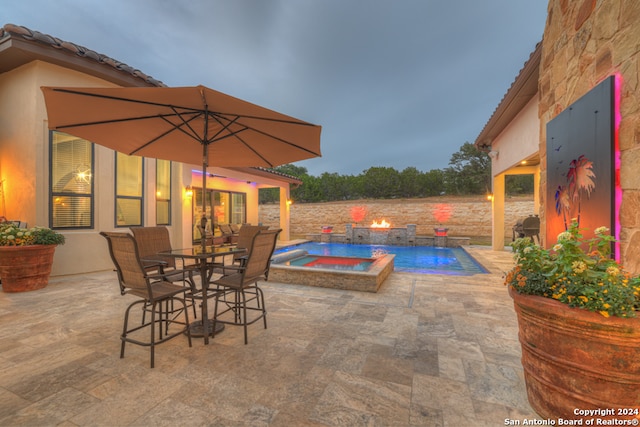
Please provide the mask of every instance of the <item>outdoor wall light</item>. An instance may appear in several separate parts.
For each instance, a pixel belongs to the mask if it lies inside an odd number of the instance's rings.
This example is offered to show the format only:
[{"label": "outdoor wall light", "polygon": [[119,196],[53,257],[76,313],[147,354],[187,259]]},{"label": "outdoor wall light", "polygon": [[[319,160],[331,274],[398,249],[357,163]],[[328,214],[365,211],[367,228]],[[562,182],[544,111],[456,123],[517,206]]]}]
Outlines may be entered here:
[{"label": "outdoor wall light", "polygon": [[286,203],[290,206],[292,203],[293,205],[293,200],[291,199],[287,199]]},{"label": "outdoor wall light", "polygon": [[493,201],[493,199],[494,197],[492,193],[488,193],[486,197],[488,201]]},{"label": "outdoor wall light", "polygon": [[185,189],[185,196],[189,198],[191,198],[193,195],[193,191],[190,185],[187,185]]}]

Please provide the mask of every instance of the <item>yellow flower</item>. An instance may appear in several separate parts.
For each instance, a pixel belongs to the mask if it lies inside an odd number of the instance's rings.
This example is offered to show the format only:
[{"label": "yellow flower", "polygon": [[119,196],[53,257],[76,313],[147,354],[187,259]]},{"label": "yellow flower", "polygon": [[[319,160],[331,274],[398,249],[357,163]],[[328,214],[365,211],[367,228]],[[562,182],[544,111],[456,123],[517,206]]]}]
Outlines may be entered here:
[{"label": "yellow flower", "polygon": [[610,316],[608,312],[603,310],[604,311],[599,311],[600,314],[606,318],[608,318]]},{"label": "yellow flower", "polygon": [[612,276],[616,276],[618,275],[620,271],[617,267],[611,266],[606,269],[607,274],[611,275]]},{"label": "yellow flower", "polygon": [[583,272],[587,269],[587,265],[582,261],[574,261],[572,264],[572,268],[575,273],[578,274],[582,273]]}]

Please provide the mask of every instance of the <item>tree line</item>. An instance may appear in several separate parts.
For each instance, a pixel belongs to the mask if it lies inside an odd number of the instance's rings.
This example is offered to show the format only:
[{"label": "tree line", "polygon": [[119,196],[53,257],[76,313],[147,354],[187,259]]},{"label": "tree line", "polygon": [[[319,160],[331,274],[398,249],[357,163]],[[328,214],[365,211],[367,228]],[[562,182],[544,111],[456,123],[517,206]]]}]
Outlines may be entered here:
[{"label": "tree line", "polygon": [[[487,153],[478,150],[473,144],[466,142],[456,153],[452,154],[447,168],[421,172],[415,167],[408,167],[401,171],[388,167],[372,167],[357,175],[343,175],[325,172],[318,176],[309,175],[306,168],[289,164],[274,168],[275,171],[296,177],[302,181],[302,185],[291,189],[291,197],[297,203],[307,203],[365,199],[420,198],[446,194],[453,195],[476,195],[489,193],[491,186],[491,160]],[[529,175],[508,176],[505,182],[507,194],[533,194],[533,177]],[[280,191],[276,188],[260,189],[259,203],[278,203]]]}]

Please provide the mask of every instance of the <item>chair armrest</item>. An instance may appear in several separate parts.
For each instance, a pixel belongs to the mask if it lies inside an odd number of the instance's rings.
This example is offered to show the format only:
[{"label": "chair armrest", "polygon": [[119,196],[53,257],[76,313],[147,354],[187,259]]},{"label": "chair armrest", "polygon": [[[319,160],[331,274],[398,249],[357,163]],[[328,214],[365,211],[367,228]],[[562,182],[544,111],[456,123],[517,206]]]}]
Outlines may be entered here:
[{"label": "chair armrest", "polygon": [[236,256],[233,261],[235,263],[237,262],[240,266],[244,266],[246,263],[248,259],[248,254],[243,254],[245,255],[236,255]]},{"label": "chair armrest", "polygon": [[145,268],[156,267],[163,267],[167,266],[167,262],[162,260],[154,259],[141,258],[140,260]]},{"label": "chair armrest", "polygon": [[224,270],[228,270],[226,269],[237,271],[235,272],[239,272],[245,269],[245,267],[241,265],[240,266],[236,265],[225,265],[224,268]]}]

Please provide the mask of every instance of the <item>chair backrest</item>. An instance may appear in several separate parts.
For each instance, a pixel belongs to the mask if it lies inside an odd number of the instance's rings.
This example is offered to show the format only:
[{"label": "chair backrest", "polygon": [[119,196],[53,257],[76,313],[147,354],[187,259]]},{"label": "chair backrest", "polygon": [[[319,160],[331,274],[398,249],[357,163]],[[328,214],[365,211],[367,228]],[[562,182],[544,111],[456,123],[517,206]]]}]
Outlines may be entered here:
[{"label": "chair backrest", "polygon": [[[258,226],[246,224],[240,228],[237,239],[236,246],[239,248],[243,248],[249,250],[255,236],[259,231],[268,229],[268,226]],[[247,255],[241,254],[234,255],[234,260],[241,258]]]},{"label": "chair backrest", "polygon": [[229,224],[219,224],[218,226],[223,236],[230,236],[234,234],[234,233]]},{"label": "chair backrest", "polygon": [[530,237],[539,234],[540,228],[540,218],[536,216],[529,216],[523,220],[522,225],[522,232],[526,235],[524,236]]},{"label": "chair backrest", "polygon": [[169,232],[167,228],[163,226],[151,226],[147,227],[130,227],[136,242],[140,258],[144,260],[158,260],[163,262],[165,266],[175,268],[175,258],[171,257],[164,257],[158,254],[159,252],[172,250]]},{"label": "chair backrest", "polygon": [[261,279],[267,280],[270,266],[271,258],[275,249],[278,236],[281,231],[279,228],[278,230],[261,230],[253,236],[252,242],[248,250],[249,252],[242,272],[243,276],[243,282],[253,281]]},{"label": "chair backrest", "polygon": [[117,272],[122,294],[129,292],[145,297],[151,296],[149,283],[143,266],[140,260],[136,242],[133,236],[127,233],[105,232],[99,233],[106,238],[109,246],[109,252]]},{"label": "chair backrest", "polygon": [[234,234],[238,234],[240,229],[240,226],[238,224],[230,223],[229,226]]}]

